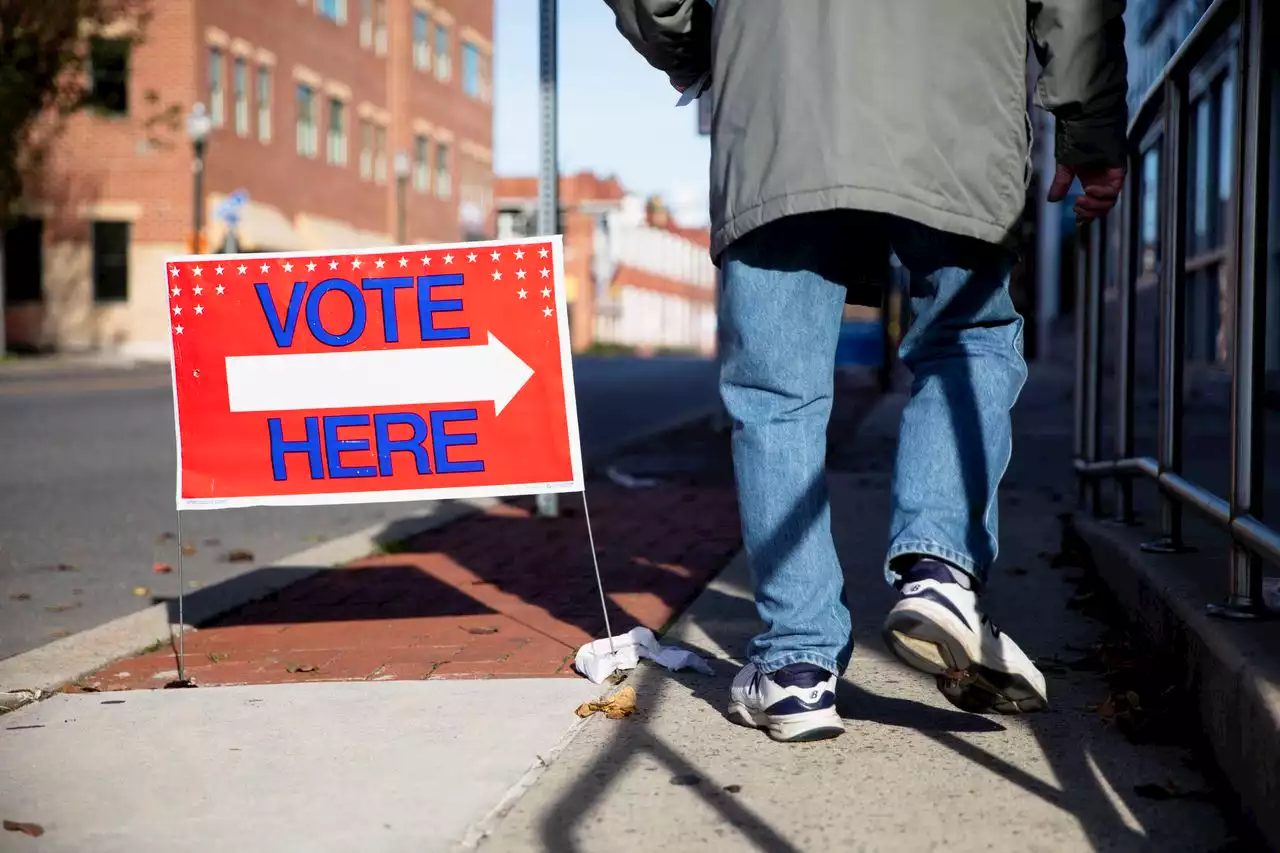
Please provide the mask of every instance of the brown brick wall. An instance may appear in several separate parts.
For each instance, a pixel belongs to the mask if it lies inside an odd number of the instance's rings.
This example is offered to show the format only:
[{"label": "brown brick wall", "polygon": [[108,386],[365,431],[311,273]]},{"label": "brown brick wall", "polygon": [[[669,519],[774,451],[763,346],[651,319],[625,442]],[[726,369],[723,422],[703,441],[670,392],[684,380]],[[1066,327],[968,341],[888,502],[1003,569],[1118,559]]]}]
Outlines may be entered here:
[{"label": "brown brick wall", "polygon": [[[146,126],[146,119],[170,104],[190,105],[196,92],[190,51],[194,30],[194,10],[188,2],[169,1],[155,4],[154,16],[142,42],[132,53],[128,116],[107,118],[83,112],[70,117],[53,147],[48,164],[29,189],[28,197],[51,217],[47,235],[51,241],[87,241],[88,221],[82,214],[84,205],[128,201],[141,207],[142,214],[134,223],[134,238],[139,241],[180,242],[190,223],[191,200],[190,151],[183,127]],[[155,104],[146,103],[149,92],[158,97]],[[150,137],[158,144],[147,144]]]},{"label": "brown brick wall", "polygon": [[[138,241],[178,242],[188,238],[191,220],[191,153],[184,126],[157,132],[171,147],[146,150],[142,128],[145,116],[159,108],[144,104],[144,94],[154,90],[161,105],[177,104],[184,114],[194,100],[209,100],[209,41],[243,42],[248,46],[250,131],[242,138],[234,128],[233,62],[237,45],[223,45],[225,123],[211,134],[207,155],[206,190],[219,195],[246,188],[254,200],[276,207],[290,217],[303,212],[346,222],[362,230],[393,234],[396,211],[393,160],[397,149],[412,153],[414,119],[424,121],[451,138],[453,190],[448,201],[408,190],[409,238],[457,239],[461,176],[467,168],[475,181],[492,186],[492,163],[463,158],[462,141],[492,151],[492,102],[469,98],[462,92],[462,30],[474,30],[492,47],[493,0],[437,0],[429,5],[450,18],[451,78],[441,83],[431,71],[412,68],[412,0],[388,0],[388,51],[385,58],[360,45],[360,0],[348,0],[347,24],[339,26],[315,13],[313,0],[163,0],[132,60],[130,115],[120,119],[81,114],[69,119],[35,195],[62,210],[96,199],[135,202],[144,210],[133,234]],[[360,106],[364,103],[390,114],[386,183],[360,179]],[[314,160],[298,155],[296,147],[296,70],[314,72],[323,82],[317,97],[318,151]],[[347,165],[331,166],[325,158],[329,83],[350,91],[347,106]],[[255,73],[263,50],[272,57],[272,135],[268,143],[258,141]],[[87,227],[73,214],[59,233]],[[485,58],[492,87],[492,52]]]},{"label": "brown brick wall", "polygon": [[[29,186],[28,208],[46,218],[45,303],[6,313],[15,341],[43,346],[101,346],[165,342],[165,321],[158,258],[181,249],[193,234],[192,154],[183,119],[193,103],[209,99],[210,45],[222,48],[224,123],[213,132],[208,144],[205,189],[211,196],[246,189],[255,202],[276,208],[291,220],[302,214],[334,220],[356,230],[395,238],[398,211],[394,158],[398,150],[412,154],[414,127],[430,126],[432,162],[438,142],[446,139],[451,153],[452,191],[448,200],[414,190],[411,178],[406,196],[407,239],[444,241],[462,238],[459,210],[464,175],[483,201],[492,188],[492,98],[472,98],[463,93],[463,35],[481,46],[488,91],[492,92],[493,0],[386,0],[386,55],[361,42],[362,0],[347,0],[347,21],[340,25],[317,14],[314,0],[154,0],[151,25],[130,59],[129,113],[121,118],[82,113],[67,120],[46,167]],[[133,222],[129,301],[95,305],[89,285],[89,223],[95,216]],[[451,73],[447,81],[437,81],[433,70],[413,68],[412,12],[425,8],[431,20],[432,67],[435,59],[434,23],[448,22]],[[362,114],[386,125],[386,178],[380,183],[360,177]],[[296,151],[297,86],[300,78],[316,87],[316,156],[308,159]],[[329,164],[326,154],[330,96],[346,102],[347,157],[345,165]],[[271,139],[258,139],[256,70],[264,64],[271,69]],[[234,61],[240,55],[247,61],[248,133],[240,137],[235,126]],[[177,126],[149,126],[147,119],[170,105],[179,109]]]},{"label": "brown brick wall", "polygon": [[[207,29],[213,27],[275,55],[274,130],[270,144],[261,144],[252,130],[247,139],[238,138],[231,124],[230,92],[232,73],[229,57],[224,72],[228,93],[228,123],[214,134],[209,150],[209,190],[224,193],[246,187],[254,199],[280,208],[287,216],[306,213],[346,222],[362,230],[394,235],[397,205],[393,165],[396,151],[411,153],[415,118],[452,135],[454,189],[448,201],[407,189],[408,238],[458,239],[459,145],[463,139],[492,148],[492,104],[467,98],[462,92],[461,26],[469,26],[492,42],[492,1],[464,0],[431,4],[456,20],[450,25],[451,79],[439,83],[430,69],[418,70],[412,66],[412,0],[387,0],[387,52],[384,57],[361,45],[361,0],[348,0],[348,22],[340,26],[315,13],[311,0],[200,0],[197,74],[202,92],[208,92]],[[362,179],[360,169],[362,104],[388,114],[386,183]],[[296,147],[296,73],[301,68],[322,78],[317,109],[317,157],[300,157]],[[346,166],[329,165],[325,156],[329,114],[327,86],[333,82],[350,91],[346,112],[348,152]],[[432,13],[432,25],[442,17]]]}]

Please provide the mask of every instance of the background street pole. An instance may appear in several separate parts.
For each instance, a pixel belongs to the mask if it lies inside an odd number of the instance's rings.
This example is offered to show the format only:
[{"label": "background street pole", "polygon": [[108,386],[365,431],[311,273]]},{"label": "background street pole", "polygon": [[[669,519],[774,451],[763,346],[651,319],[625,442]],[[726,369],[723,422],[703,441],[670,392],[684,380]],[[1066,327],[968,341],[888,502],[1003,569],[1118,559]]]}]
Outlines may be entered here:
[{"label": "background street pole", "polygon": [[[540,87],[540,158],[537,219],[537,230],[540,235],[552,235],[558,232],[559,195],[558,188],[557,93],[557,0],[540,0],[539,33]],[[540,517],[556,517],[559,513],[559,497],[553,493],[536,496],[537,513]]]}]

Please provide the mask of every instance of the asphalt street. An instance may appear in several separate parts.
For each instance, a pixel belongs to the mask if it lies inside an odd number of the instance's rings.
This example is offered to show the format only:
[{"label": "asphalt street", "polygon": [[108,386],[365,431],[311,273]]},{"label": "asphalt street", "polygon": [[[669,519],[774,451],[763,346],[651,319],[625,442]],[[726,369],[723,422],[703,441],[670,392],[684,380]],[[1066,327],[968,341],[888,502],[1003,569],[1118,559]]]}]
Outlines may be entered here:
[{"label": "asphalt street", "polygon": [[[174,503],[175,465],[172,400],[167,366],[106,370],[74,369],[60,372],[0,371],[0,548],[0,660],[147,606],[157,597],[177,596],[177,575],[155,573],[154,563],[175,564],[177,551]],[[588,461],[646,433],[706,409],[715,401],[714,363],[698,359],[585,358],[574,361],[582,445]],[[189,589],[208,586],[314,545],[413,512],[405,503],[325,507],[269,508],[183,513],[182,541],[195,551],[184,558],[184,576]]]}]

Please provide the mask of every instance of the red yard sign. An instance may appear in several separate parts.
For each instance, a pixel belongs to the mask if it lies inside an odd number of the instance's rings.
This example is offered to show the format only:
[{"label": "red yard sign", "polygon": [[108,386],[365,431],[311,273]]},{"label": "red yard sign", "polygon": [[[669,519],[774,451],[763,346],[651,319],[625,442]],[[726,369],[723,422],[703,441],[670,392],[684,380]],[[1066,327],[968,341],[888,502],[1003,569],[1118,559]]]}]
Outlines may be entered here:
[{"label": "red yard sign", "polygon": [[371,502],[577,491],[583,486],[559,237],[351,252],[181,257],[166,263],[178,445],[178,509]]}]

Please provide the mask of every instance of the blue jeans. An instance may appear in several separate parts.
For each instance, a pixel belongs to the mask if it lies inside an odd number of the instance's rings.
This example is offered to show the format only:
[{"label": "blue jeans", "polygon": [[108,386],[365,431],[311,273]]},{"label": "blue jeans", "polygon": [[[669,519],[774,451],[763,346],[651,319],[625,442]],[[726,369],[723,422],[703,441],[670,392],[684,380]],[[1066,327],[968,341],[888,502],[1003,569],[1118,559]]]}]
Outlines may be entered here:
[{"label": "blue jeans", "polygon": [[792,663],[808,663],[842,673],[852,654],[851,626],[842,573],[834,546],[825,472],[826,430],[832,406],[834,358],[847,294],[864,303],[887,268],[891,251],[910,272],[912,324],[901,345],[901,360],[914,373],[910,400],[903,412],[893,485],[890,545],[884,567],[891,582],[903,560],[932,555],[966,571],[982,584],[997,552],[996,492],[1011,455],[1010,412],[1027,377],[1022,352],[1022,323],[1007,289],[1014,257],[1005,249],[878,214],[835,212],[789,217],[753,231],[729,247],[722,258],[720,393],[734,424],[733,451],[744,543],[753,569],[757,607],[766,629],[750,643],[749,658],[768,674]]}]

